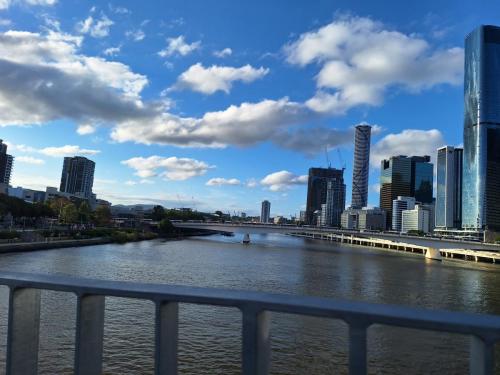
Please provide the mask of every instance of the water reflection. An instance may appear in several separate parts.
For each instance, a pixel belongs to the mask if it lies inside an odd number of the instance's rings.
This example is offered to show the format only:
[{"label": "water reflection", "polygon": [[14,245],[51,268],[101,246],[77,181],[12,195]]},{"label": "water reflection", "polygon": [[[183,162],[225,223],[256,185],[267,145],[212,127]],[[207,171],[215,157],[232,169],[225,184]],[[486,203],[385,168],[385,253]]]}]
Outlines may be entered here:
[{"label": "water reflection", "polygon": [[[267,291],[271,292],[319,296],[471,312],[500,313],[500,276],[496,266],[468,264],[450,261],[428,263],[421,257],[389,254],[371,249],[269,234],[252,235],[252,244],[246,247],[240,243],[241,238],[216,236],[169,242],[155,241],[121,245],[110,245],[5,255],[0,256],[0,270],[72,275],[95,278]],[[318,374],[347,372],[347,329],[344,322],[284,314],[273,314],[271,323],[272,345],[272,374]],[[370,373],[396,374],[445,373],[467,373],[468,340],[450,335],[376,326],[369,329],[369,355]],[[181,304],[179,355],[180,373],[240,374],[241,346],[241,314],[235,309]],[[112,298],[106,300],[106,317],[104,351],[104,368],[106,374],[153,374],[153,306],[151,302]],[[40,374],[70,374],[74,351],[75,297],[66,293],[44,292],[41,320]],[[4,369],[7,308],[8,295],[5,288],[0,288],[0,368]]]}]

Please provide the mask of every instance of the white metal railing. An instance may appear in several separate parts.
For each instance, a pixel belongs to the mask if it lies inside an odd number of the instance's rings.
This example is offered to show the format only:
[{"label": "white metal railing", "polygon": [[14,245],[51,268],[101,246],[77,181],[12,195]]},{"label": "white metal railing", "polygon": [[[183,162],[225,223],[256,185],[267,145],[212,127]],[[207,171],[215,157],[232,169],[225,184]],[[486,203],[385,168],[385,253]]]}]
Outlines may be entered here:
[{"label": "white metal railing", "polygon": [[241,291],[116,281],[110,281],[68,277],[5,272],[0,272],[0,284],[10,288],[7,348],[7,375],[37,375],[39,327],[40,319],[41,290],[48,290],[75,293],[77,299],[74,371],[78,375],[100,375],[102,371],[102,360],[105,296],[142,299],[153,301],[156,307],[155,332],[155,374],[170,375],[177,374],[178,304],[183,303],[236,307],[242,311],[242,374],[247,375],[263,375],[268,373],[270,358],[270,339],[269,324],[271,311],[344,320],[349,326],[349,374],[367,374],[367,330],[370,325],[377,324],[435,331],[457,333],[471,336],[470,374],[494,374],[494,345],[500,338],[500,316],[416,309],[397,306],[335,300],[323,298],[288,295],[279,295],[248,291]]}]

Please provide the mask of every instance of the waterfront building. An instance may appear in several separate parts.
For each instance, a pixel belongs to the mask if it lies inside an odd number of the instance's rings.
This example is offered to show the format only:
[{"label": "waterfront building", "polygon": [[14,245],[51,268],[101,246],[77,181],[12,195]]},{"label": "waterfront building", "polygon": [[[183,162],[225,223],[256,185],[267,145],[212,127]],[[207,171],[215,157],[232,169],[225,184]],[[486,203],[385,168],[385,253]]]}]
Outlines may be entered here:
[{"label": "waterfront building", "polygon": [[30,189],[26,189],[19,186],[15,188],[13,187],[8,187],[7,195],[18,198],[30,203],[43,202],[45,201],[45,191],[39,191]]},{"label": "waterfront building", "polygon": [[385,211],[377,207],[373,208],[364,208],[360,209],[350,208],[346,210],[342,213],[341,220],[341,225],[343,229],[358,230],[362,231],[367,230],[382,231],[385,229],[386,221],[386,215]]},{"label": "waterfront building", "polygon": [[413,156],[409,157],[402,155],[392,157],[381,161],[380,192],[380,207],[386,211],[386,221],[389,228],[392,226],[392,210],[393,202],[398,196],[413,197],[418,201],[422,203],[432,203],[433,199],[433,165],[430,161],[430,156]]},{"label": "waterfront building", "polygon": [[263,223],[269,223],[270,219],[270,211],[271,203],[267,200],[263,200],[261,206],[261,211],[260,222]]},{"label": "waterfront building", "polygon": [[328,179],[327,186],[327,191],[326,202],[321,205],[321,226],[340,227],[341,223],[341,215],[345,208],[345,203],[346,187],[343,178],[336,178]]},{"label": "waterfront building", "polygon": [[464,135],[463,168],[462,223],[462,227],[466,229],[494,231],[500,231],[500,102],[500,27],[483,25],[475,29],[465,39],[464,105]]},{"label": "waterfront building", "polygon": [[437,180],[436,203],[436,214],[435,227],[442,229],[461,228],[462,202],[462,171],[463,149],[450,146],[446,146],[438,149],[437,162]]},{"label": "waterfront building", "polygon": [[[343,182],[343,175],[344,169],[328,168],[310,168],[308,175],[308,184],[306,210],[306,224],[314,225],[318,223],[314,219],[315,217],[314,212],[321,209],[322,204],[326,203],[327,195],[327,184],[330,179],[335,179]],[[339,221],[340,219],[340,213],[339,215]]]},{"label": "waterfront building", "polygon": [[87,158],[79,156],[73,157],[65,157],[62,171],[60,187],[60,192],[68,193],[84,199],[90,199],[92,195],[92,190],[94,177],[95,163]]},{"label": "waterfront building", "polygon": [[7,154],[7,146],[0,138],[0,184],[5,184],[7,187],[10,183],[11,174],[13,166],[14,156]]},{"label": "waterfront building", "polygon": [[426,233],[430,232],[430,212],[426,209],[420,205],[416,205],[413,209],[403,210],[402,213],[401,232],[406,233],[413,231],[420,231]]},{"label": "waterfront building", "polygon": [[361,208],[366,207],[367,203],[368,195],[369,158],[370,152],[371,126],[367,125],[357,125],[355,128],[354,151],[353,176],[352,181],[352,194],[351,207],[356,208]]},{"label": "waterfront building", "polygon": [[393,201],[392,214],[392,225],[391,227],[393,231],[401,232],[402,228],[402,212],[405,210],[410,210],[414,209],[415,205],[415,197],[399,196]]}]

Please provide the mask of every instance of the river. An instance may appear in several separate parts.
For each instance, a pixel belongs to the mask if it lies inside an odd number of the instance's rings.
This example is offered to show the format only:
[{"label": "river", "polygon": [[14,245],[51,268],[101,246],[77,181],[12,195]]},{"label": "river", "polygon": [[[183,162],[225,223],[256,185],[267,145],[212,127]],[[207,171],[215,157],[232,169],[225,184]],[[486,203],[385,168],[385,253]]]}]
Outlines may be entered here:
[{"label": "river", "polygon": [[[197,237],[180,241],[147,241],[122,245],[115,244],[0,255],[0,270],[76,276],[91,278],[266,291],[267,292],[315,296],[459,311],[500,314],[500,267],[493,265],[468,263],[450,260],[435,262],[409,254],[394,254],[356,246],[297,238],[276,234],[252,235],[251,245],[241,245],[241,235]],[[468,338],[463,336],[375,326],[368,330],[368,348],[369,374],[468,374]],[[347,326],[339,321],[283,314],[272,314],[271,328],[272,346],[271,374],[304,374],[347,373]],[[190,305],[180,305],[179,364],[181,374],[240,374],[241,316],[237,309]],[[104,374],[153,374],[153,334],[154,306],[150,302],[107,297],[105,315]],[[39,374],[70,374],[73,358],[76,299],[73,295],[48,291],[42,293]],[[0,287],[0,372],[5,372],[5,345],[8,295],[6,287]]]}]

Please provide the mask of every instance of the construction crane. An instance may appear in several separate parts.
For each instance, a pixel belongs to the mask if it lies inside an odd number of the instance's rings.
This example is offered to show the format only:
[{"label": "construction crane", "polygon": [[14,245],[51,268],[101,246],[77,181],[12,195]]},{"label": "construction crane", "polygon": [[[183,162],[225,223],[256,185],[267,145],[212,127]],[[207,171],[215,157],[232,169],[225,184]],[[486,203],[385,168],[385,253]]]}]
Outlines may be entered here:
[{"label": "construction crane", "polygon": [[342,152],[341,154],[340,148],[337,148],[337,151],[340,164],[343,170],[347,169],[346,168],[346,164],[343,159],[342,156]]},{"label": "construction crane", "polygon": [[331,168],[331,164],[329,159],[328,150],[328,145],[326,145],[325,148],[325,155],[328,169],[329,168]]}]

